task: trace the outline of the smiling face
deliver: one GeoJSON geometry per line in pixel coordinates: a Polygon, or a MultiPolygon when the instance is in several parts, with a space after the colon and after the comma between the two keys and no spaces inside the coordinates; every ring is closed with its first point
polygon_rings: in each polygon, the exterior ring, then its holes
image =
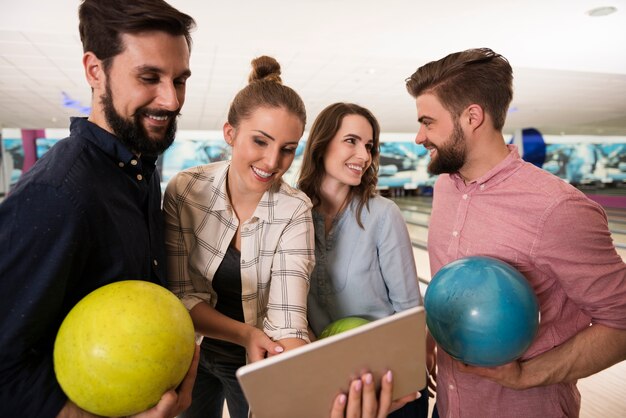
{"type": "Polygon", "coordinates": [[[343,118],[339,129],[329,143],[323,158],[325,174],[324,183],[333,182],[342,185],[357,186],[361,183],[361,179],[364,173],[371,164],[372,158],[371,151],[374,143],[373,134],[373,128],[366,118],[360,115],[350,114],[343,118]]]}
{"type": "Polygon", "coordinates": [[[415,142],[425,147],[429,152],[431,159],[427,170],[432,174],[452,173],[457,172],[464,166],[467,156],[467,145],[465,136],[457,118],[453,118],[452,114],[446,110],[436,96],[429,94],[424,94],[417,97],[416,101],[418,120],[420,127],[415,142]]]}
{"type": "Polygon", "coordinates": [[[190,76],[189,63],[189,50],[184,36],[173,36],[163,32],[154,31],[135,34],[121,34],[125,48],[123,52],[113,57],[109,68],[105,72],[104,63],[88,52],[83,59],[90,83],[94,89],[94,96],[101,100],[95,100],[90,120],[115,135],[133,152],[154,155],[161,153],[172,143],[176,129],[176,118],[184,104],[186,79],[190,76]]]}
{"type": "Polygon", "coordinates": [[[302,122],[297,116],[283,108],[260,107],[253,111],[249,117],[241,120],[236,128],[227,123],[224,127],[225,140],[232,146],[232,160],[228,175],[230,193],[263,195],[273,184],[279,182],[284,173],[289,169],[294,158],[296,149],[304,128],[302,122]]]}

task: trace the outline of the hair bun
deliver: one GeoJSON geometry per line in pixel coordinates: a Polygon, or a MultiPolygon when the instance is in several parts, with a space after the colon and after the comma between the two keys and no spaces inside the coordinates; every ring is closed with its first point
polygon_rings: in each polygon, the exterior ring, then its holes
{"type": "Polygon", "coordinates": [[[252,60],[252,70],[247,81],[250,83],[263,80],[270,81],[282,84],[280,64],[273,58],[268,56],[261,56],[252,60]]]}

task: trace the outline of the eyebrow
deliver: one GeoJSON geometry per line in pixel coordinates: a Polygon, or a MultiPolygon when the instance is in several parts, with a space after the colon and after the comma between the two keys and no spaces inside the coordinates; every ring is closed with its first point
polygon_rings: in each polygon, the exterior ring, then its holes
{"type": "MultiPolygon", "coordinates": [[[[137,72],[140,73],[150,73],[163,74],[164,72],[162,69],[156,66],[148,65],[144,65],[136,67],[137,72]]],[[[189,77],[191,76],[191,72],[188,68],[176,77],[174,78],[185,77],[189,77]]]]}
{"type": "MultiPolygon", "coordinates": [[[[363,141],[363,138],[362,138],[358,135],[351,133],[347,133],[349,134],[344,135],[344,138],[354,138],[360,140],[358,141],[363,141]]],[[[371,139],[367,140],[368,143],[372,142],[373,144],[373,139],[371,139]]]]}
{"type": "Polygon", "coordinates": [[[422,116],[417,119],[418,123],[423,123],[425,119],[427,119],[431,121],[435,120],[431,117],[427,116],[422,116]]]}
{"type": "MultiPolygon", "coordinates": [[[[258,132],[262,134],[264,136],[272,140],[272,141],[276,141],[274,137],[273,137],[267,133],[261,130],[253,130],[254,132],[258,132]]],[[[298,143],[297,139],[296,141],[291,141],[286,143],[285,145],[292,144],[296,144],[298,143]]]]}

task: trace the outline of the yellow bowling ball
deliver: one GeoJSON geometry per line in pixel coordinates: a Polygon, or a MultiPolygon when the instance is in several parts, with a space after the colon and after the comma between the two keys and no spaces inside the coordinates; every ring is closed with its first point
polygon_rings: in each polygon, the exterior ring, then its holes
{"type": "Polygon", "coordinates": [[[54,367],[57,379],[68,398],[84,410],[98,415],[109,416],[124,416],[133,414],[153,407],[167,390],[177,387],[186,374],[191,363],[195,348],[195,333],[190,315],[179,299],[167,289],[149,282],[128,280],[114,283],[102,287],[85,296],[69,313],[59,329],[54,346],[54,367]]]}

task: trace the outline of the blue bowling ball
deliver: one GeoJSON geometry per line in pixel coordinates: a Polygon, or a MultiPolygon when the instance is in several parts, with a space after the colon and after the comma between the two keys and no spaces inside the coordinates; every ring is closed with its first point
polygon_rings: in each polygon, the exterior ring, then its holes
{"type": "Polygon", "coordinates": [[[506,263],[491,257],[473,256],[456,260],[442,267],[433,278],[426,291],[424,301],[426,320],[430,333],[441,348],[454,358],[467,364],[479,366],[492,367],[508,363],[520,357],[530,346],[538,330],[540,314],[537,298],[528,282],[522,274],[506,263]]]}

